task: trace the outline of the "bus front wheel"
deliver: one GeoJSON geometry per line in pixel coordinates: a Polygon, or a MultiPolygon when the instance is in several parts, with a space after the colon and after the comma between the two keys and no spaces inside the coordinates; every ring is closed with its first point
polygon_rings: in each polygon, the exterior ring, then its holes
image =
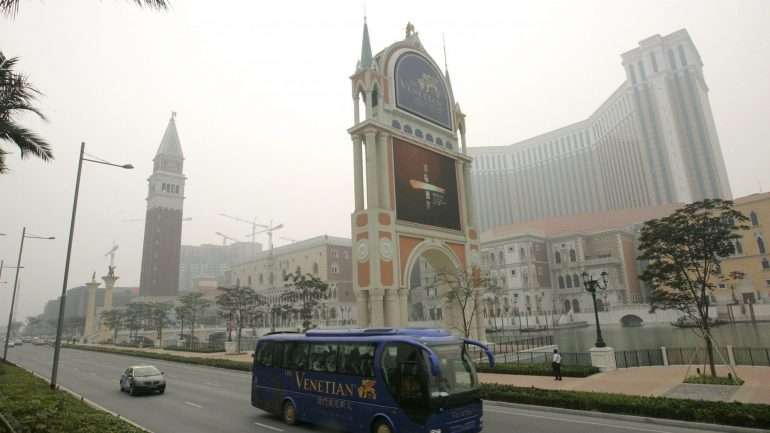
{"type": "Polygon", "coordinates": [[[372,433],[393,433],[393,431],[390,425],[387,421],[381,419],[377,421],[376,421],[373,428],[372,433]]]}
{"type": "Polygon", "coordinates": [[[282,414],[283,420],[287,425],[296,425],[297,421],[296,408],[291,401],[286,401],[283,406],[282,414]]]}

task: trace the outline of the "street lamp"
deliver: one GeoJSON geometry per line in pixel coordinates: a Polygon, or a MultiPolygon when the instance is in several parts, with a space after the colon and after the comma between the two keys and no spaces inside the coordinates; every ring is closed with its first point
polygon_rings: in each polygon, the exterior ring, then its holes
{"type": "MultiPolygon", "coordinates": [[[[9,267],[16,269],[13,289],[12,294],[12,302],[11,300],[6,336],[4,344],[3,356],[3,360],[7,360],[7,352],[10,338],[10,334],[13,321],[13,315],[17,291],[18,283],[19,270],[23,268],[21,264],[24,242],[25,238],[52,240],[56,238],[52,237],[48,237],[32,235],[26,233],[26,227],[23,227],[17,265],[16,267],[9,267]]],[[[0,263],[0,276],[2,273],[2,263],[0,263]]]]}
{"type": "Polygon", "coordinates": [[[80,182],[83,161],[85,161],[126,169],[134,169],[133,165],[129,164],[118,165],[102,160],[84,158],[85,142],[81,142],[78,164],[71,219],[66,256],[62,290],[59,306],[59,312],[54,350],[54,355],[50,385],[51,389],[56,389],[59,356],[61,347],[61,338],[63,322],[65,311],[66,293],[68,282],[68,277],[71,253],[75,224],[80,182]]]}
{"type": "Polygon", "coordinates": [[[585,290],[589,292],[592,297],[596,323],[597,335],[595,346],[601,348],[607,346],[602,337],[598,314],[596,296],[597,290],[607,291],[608,282],[608,273],[604,270],[601,274],[601,281],[596,280],[586,272],[582,272],[583,283],[585,290]]]}

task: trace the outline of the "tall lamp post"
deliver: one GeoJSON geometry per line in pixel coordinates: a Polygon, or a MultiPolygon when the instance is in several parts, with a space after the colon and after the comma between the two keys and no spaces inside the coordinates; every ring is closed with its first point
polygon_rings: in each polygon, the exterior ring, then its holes
{"type": "Polygon", "coordinates": [[[71,253],[75,224],[81,174],[83,161],[106,165],[126,169],[134,169],[133,165],[129,164],[118,165],[103,160],[84,158],[85,142],[82,141],[79,156],[72,210],[71,219],[66,256],[62,290],[59,307],[59,312],[54,350],[54,354],[50,387],[56,389],[59,356],[60,356],[62,330],[65,310],[66,294],[71,253]]]}
{"type": "MultiPolygon", "coordinates": [[[[9,314],[8,323],[4,345],[3,360],[7,360],[7,352],[9,344],[11,329],[13,321],[13,315],[17,293],[19,272],[22,267],[21,262],[24,244],[24,240],[27,238],[34,239],[41,239],[52,240],[56,238],[52,237],[48,237],[32,235],[26,233],[26,227],[23,227],[18,258],[17,267],[10,267],[16,269],[9,314]]],[[[0,275],[2,271],[2,267],[0,267],[0,275]]]]}
{"type": "Polygon", "coordinates": [[[582,272],[583,283],[585,290],[589,292],[592,297],[595,316],[597,337],[595,347],[603,348],[607,346],[602,337],[598,314],[596,295],[598,290],[606,291],[608,283],[608,273],[604,270],[601,274],[601,280],[597,281],[586,272],[582,272]]]}

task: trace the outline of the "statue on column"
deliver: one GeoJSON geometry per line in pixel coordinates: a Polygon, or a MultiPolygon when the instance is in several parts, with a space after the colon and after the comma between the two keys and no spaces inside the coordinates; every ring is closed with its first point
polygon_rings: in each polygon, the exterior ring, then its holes
{"type": "Polygon", "coordinates": [[[415,34],[415,29],[414,25],[410,22],[408,22],[405,29],[405,35],[407,38],[415,34]]]}

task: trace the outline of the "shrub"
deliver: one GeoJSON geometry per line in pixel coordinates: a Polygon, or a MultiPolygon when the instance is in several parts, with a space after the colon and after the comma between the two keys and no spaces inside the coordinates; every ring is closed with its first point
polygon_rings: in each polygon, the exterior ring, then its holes
{"type": "Polygon", "coordinates": [[[62,345],[65,347],[74,349],[106,353],[111,353],[138,357],[185,363],[199,365],[243,371],[251,371],[251,363],[225,359],[194,357],[189,357],[171,354],[123,349],[119,349],[108,347],[73,345],[62,345]]]}
{"type": "Polygon", "coordinates": [[[696,375],[694,376],[690,376],[685,379],[683,383],[696,384],[701,384],[724,385],[741,385],[745,382],[740,378],[726,377],[720,376],[714,377],[706,375],[696,375]]]}
{"type": "MultiPolygon", "coordinates": [[[[517,375],[552,376],[553,372],[550,365],[542,364],[496,364],[494,368],[486,365],[482,365],[477,367],[478,372],[485,373],[510,374],[517,375]]],[[[563,365],[561,368],[561,374],[565,377],[586,377],[599,372],[598,367],[584,366],[563,365]]]]}
{"type": "MultiPolygon", "coordinates": [[[[92,433],[110,432],[115,433],[143,433],[144,431],[106,412],[96,409],[64,392],[50,390],[48,383],[23,370],[8,363],[0,363],[0,411],[16,430],[21,432],[69,433],[73,432],[92,433]]],[[[0,423],[0,431],[4,430],[0,423]]]]}
{"type": "Polygon", "coordinates": [[[691,400],[656,397],[633,396],[605,393],[556,390],[547,390],[491,384],[482,384],[481,389],[482,398],[489,400],[557,407],[562,408],[660,418],[758,428],[770,429],[770,406],[759,404],[749,404],[734,402],[691,400]]]}

